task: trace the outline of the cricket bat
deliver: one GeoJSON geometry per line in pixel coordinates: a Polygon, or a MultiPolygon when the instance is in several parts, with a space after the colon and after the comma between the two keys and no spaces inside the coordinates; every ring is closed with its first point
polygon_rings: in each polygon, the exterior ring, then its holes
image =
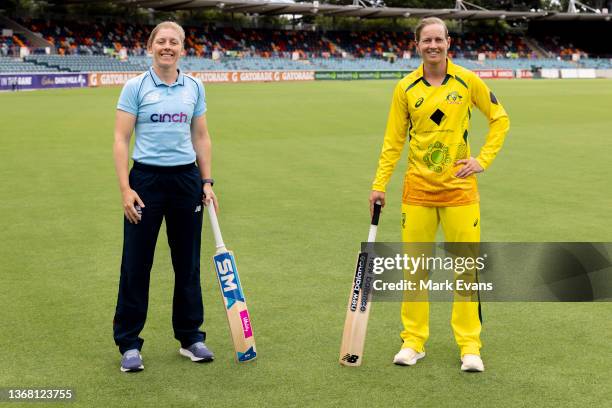
{"type": "MultiPolygon", "coordinates": [[[[357,263],[348,302],[343,334],[339,358],[339,363],[346,366],[360,366],[363,360],[363,354],[367,329],[368,320],[371,308],[371,281],[367,279],[370,266],[367,252],[360,252],[358,255],[357,263]]],[[[375,242],[378,224],[381,208],[381,204],[377,201],[374,206],[367,242],[375,242]]]]}
{"type": "Polygon", "coordinates": [[[227,316],[237,362],[247,362],[255,359],[257,355],[251,322],[237,268],[233,252],[225,248],[214,206],[211,202],[207,207],[216,245],[216,253],[213,258],[216,273],[227,316]]]}

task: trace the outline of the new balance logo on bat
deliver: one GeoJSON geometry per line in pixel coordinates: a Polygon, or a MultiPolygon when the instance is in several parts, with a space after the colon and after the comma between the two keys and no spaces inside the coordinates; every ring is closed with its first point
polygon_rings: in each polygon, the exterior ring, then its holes
{"type": "Polygon", "coordinates": [[[356,363],[358,361],[359,357],[358,355],[351,354],[347,354],[342,357],[342,360],[352,364],[356,363]]]}
{"type": "Polygon", "coordinates": [[[351,297],[350,310],[352,311],[356,311],[358,304],[359,295],[362,288],[365,271],[367,260],[367,253],[363,252],[359,254],[359,256],[354,279],[353,285],[353,289],[351,297]]]}

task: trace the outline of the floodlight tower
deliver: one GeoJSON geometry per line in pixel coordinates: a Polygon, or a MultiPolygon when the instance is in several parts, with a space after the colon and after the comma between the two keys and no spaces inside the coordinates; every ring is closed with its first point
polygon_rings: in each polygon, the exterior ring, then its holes
{"type": "Polygon", "coordinates": [[[600,14],[601,14],[601,10],[591,7],[577,0],[569,0],[567,13],[578,13],[581,11],[575,6],[578,5],[584,11],[589,11],[593,13],[600,14]]]}
{"type": "Polygon", "coordinates": [[[367,8],[382,8],[386,7],[384,0],[353,0],[353,6],[359,6],[367,8]]]}
{"type": "MultiPolygon", "coordinates": [[[[456,0],[455,7],[456,10],[470,10],[469,6],[473,9],[488,11],[488,9],[463,0],[456,0]]],[[[464,34],[463,33],[463,19],[459,19],[459,25],[460,33],[464,34]]]]}
{"type": "Polygon", "coordinates": [[[466,6],[469,6],[473,9],[484,10],[482,11],[487,11],[489,10],[483,7],[463,0],[456,0],[455,7],[456,10],[468,10],[470,9],[466,6]]]}

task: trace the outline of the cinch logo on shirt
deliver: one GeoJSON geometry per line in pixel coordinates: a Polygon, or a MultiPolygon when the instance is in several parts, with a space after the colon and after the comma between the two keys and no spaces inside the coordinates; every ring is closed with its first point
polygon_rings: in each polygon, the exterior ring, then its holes
{"type": "Polygon", "coordinates": [[[168,122],[177,123],[188,123],[188,115],[182,112],[178,113],[171,114],[167,113],[161,114],[152,114],[149,119],[153,122],[157,122],[164,123],[168,122]]]}

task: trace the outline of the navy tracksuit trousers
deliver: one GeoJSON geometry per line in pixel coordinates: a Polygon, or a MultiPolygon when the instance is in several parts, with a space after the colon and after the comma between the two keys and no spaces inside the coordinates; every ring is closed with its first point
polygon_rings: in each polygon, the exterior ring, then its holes
{"type": "Polygon", "coordinates": [[[175,276],[175,283],[173,299],[172,320],[175,338],[185,347],[205,339],[205,333],[199,330],[203,322],[203,307],[200,282],[200,254],[202,219],[202,182],[198,167],[194,164],[170,167],[151,166],[135,162],[130,172],[129,179],[131,188],[137,192],[145,205],[142,209],[141,221],[137,224],[132,224],[124,216],[124,233],[123,250],[118,298],[113,325],[114,339],[121,353],[134,348],[141,350],[144,340],[138,336],[144,327],[147,313],[150,276],[159,229],[165,217],[167,234],[175,276]]]}

